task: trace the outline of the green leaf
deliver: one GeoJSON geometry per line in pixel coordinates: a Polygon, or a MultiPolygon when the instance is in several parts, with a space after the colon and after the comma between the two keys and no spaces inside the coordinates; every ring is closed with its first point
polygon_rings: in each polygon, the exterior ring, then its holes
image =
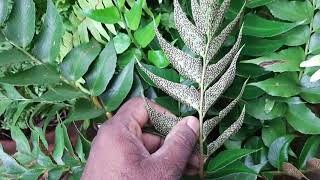
{"type": "Polygon", "coordinates": [[[221,169],[214,173],[208,172],[207,171],[206,179],[209,178],[209,179],[214,178],[214,179],[217,178],[223,177],[231,174],[238,173],[252,174],[254,175],[258,174],[256,172],[245,165],[241,162],[239,161],[237,161],[221,169]]]}
{"type": "Polygon", "coordinates": [[[142,14],[142,12],[143,0],[137,0],[132,8],[127,12],[126,11],[124,15],[127,26],[132,30],[137,30],[139,26],[142,14]]]}
{"type": "Polygon", "coordinates": [[[299,26],[289,31],[274,38],[275,39],[279,40],[284,42],[285,45],[290,46],[299,46],[305,44],[306,44],[309,39],[311,34],[310,27],[307,25],[301,25],[303,26],[299,26]]]}
{"type": "Polygon", "coordinates": [[[304,21],[300,22],[289,23],[274,21],[268,20],[253,14],[247,14],[245,17],[244,21],[243,34],[252,36],[261,37],[272,37],[286,32],[304,23],[304,21]]]}
{"type": "Polygon", "coordinates": [[[4,152],[2,147],[0,143],[0,159],[2,163],[1,166],[3,166],[5,170],[6,173],[11,174],[20,174],[27,171],[24,167],[17,163],[16,160],[9,155],[4,152]]]}
{"type": "Polygon", "coordinates": [[[304,169],[307,161],[313,158],[316,158],[318,154],[319,144],[320,146],[320,141],[319,136],[310,136],[305,143],[299,157],[298,162],[299,166],[298,164],[299,169],[304,169]]]}
{"type": "Polygon", "coordinates": [[[268,71],[278,72],[295,71],[300,71],[300,64],[305,58],[304,51],[302,48],[298,47],[293,47],[295,48],[289,48],[276,53],[272,53],[272,54],[254,59],[249,60],[241,61],[241,63],[250,63],[258,65],[264,68],[268,71]]]}
{"type": "Polygon", "coordinates": [[[149,50],[148,53],[148,60],[157,67],[159,68],[163,68],[167,67],[170,63],[168,59],[162,50],[149,50]]]}
{"type": "Polygon", "coordinates": [[[149,24],[144,27],[140,28],[134,33],[134,37],[139,45],[143,48],[147,47],[152,40],[153,40],[155,36],[155,32],[154,29],[158,26],[160,22],[161,16],[157,16],[155,20],[151,21],[149,24]]]}
{"type": "Polygon", "coordinates": [[[46,63],[55,63],[56,60],[59,55],[60,49],[60,43],[63,33],[63,23],[58,11],[55,7],[52,1],[53,0],[48,0],[47,3],[47,11],[45,17],[43,26],[41,31],[36,42],[32,51],[35,56],[41,60],[46,63]]]}
{"type": "Polygon", "coordinates": [[[157,97],[155,100],[156,103],[163,107],[167,109],[171,112],[176,115],[179,115],[180,111],[179,110],[179,103],[171,97],[169,96],[165,96],[161,97],[157,97]]]}
{"type": "Polygon", "coordinates": [[[53,152],[52,156],[56,163],[60,165],[64,165],[62,158],[64,151],[65,144],[64,140],[63,129],[60,123],[56,126],[55,133],[55,143],[53,152]]]}
{"type": "Polygon", "coordinates": [[[3,31],[6,37],[18,45],[24,48],[28,46],[32,40],[35,32],[35,5],[33,1],[34,0],[14,0],[14,3],[12,11],[10,16],[3,31]]]}
{"type": "Polygon", "coordinates": [[[268,148],[272,142],[279,137],[284,136],[286,133],[286,124],[284,120],[280,119],[275,119],[273,120],[268,122],[263,126],[262,130],[262,134],[261,136],[264,143],[268,148]]]}
{"type": "Polygon", "coordinates": [[[90,92],[92,96],[98,96],[104,92],[115,71],[117,61],[117,57],[113,41],[110,41],[106,46],[99,56],[97,60],[94,63],[92,67],[86,75],[85,77],[87,85],[89,88],[90,92]]]}
{"type": "Polygon", "coordinates": [[[82,98],[77,100],[75,106],[72,110],[70,116],[62,123],[67,124],[74,121],[85,120],[90,120],[97,117],[101,116],[105,111],[101,108],[100,109],[95,106],[92,102],[86,99],[84,99],[82,98]]]}
{"type": "Polygon", "coordinates": [[[87,71],[90,65],[98,55],[101,49],[99,43],[93,40],[88,43],[79,45],[79,46],[71,50],[60,65],[61,72],[64,76],[70,80],[76,81],[77,80],[81,78],[87,71]]]}
{"type": "Polygon", "coordinates": [[[113,40],[114,44],[114,47],[118,55],[119,54],[120,54],[127,50],[131,43],[131,41],[130,37],[126,34],[122,33],[118,33],[116,37],[115,36],[113,40]]]}
{"type": "Polygon", "coordinates": [[[210,161],[207,168],[208,173],[211,173],[216,172],[221,169],[224,168],[234,162],[250,154],[258,151],[259,150],[245,149],[234,149],[230,150],[226,150],[221,152],[213,158],[210,161]]]}
{"type": "Polygon", "coordinates": [[[293,74],[288,73],[284,73],[279,75],[274,78],[272,78],[262,81],[254,83],[250,83],[249,85],[255,86],[260,88],[266,92],[267,93],[273,96],[288,97],[294,96],[299,94],[301,91],[301,90],[297,83],[297,77],[293,74]]]}
{"type": "Polygon", "coordinates": [[[30,145],[28,141],[28,140],[24,134],[20,129],[21,128],[19,128],[15,126],[13,126],[12,128],[11,126],[10,132],[11,130],[11,135],[12,139],[16,142],[16,148],[18,152],[27,154],[31,153],[30,145]]]}
{"type": "Polygon", "coordinates": [[[132,61],[136,61],[137,59],[140,60],[142,59],[142,53],[139,49],[135,48],[132,48],[130,49],[119,56],[118,61],[119,62],[117,62],[120,69],[121,70],[125,68],[127,64],[128,64],[132,61]]]}
{"type": "Polygon", "coordinates": [[[285,103],[279,102],[275,102],[275,104],[272,110],[268,113],[267,113],[264,111],[265,107],[265,97],[261,98],[259,98],[254,100],[248,101],[246,105],[246,109],[247,113],[257,119],[264,120],[269,120],[284,116],[286,109],[287,108],[285,103]]]}
{"type": "Polygon", "coordinates": [[[274,1],[275,0],[247,0],[246,5],[246,7],[253,8],[255,8],[261,6],[266,5],[274,1]]]}
{"type": "Polygon", "coordinates": [[[314,13],[314,9],[310,1],[295,1],[281,0],[277,0],[267,5],[268,8],[274,17],[284,20],[296,22],[294,21],[305,21],[306,24],[310,23],[314,13]]]}
{"type": "Polygon", "coordinates": [[[257,179],[257,175],[253,174],[243,173],[232,173],[234,174],[230,174],[219,178],[209,179],[207,180],[255,180],[257,179]]]}
{"type": "Polygon", "coordinates": [[[0,25],[2,25],[5,21],[7,18],[9,11],[9,1],[7,0],[3,0],[1,1],[0,2],[0,25]]]}
{"type": "Polygon", "coordinates": [[[36,169],[31,169],[27,171],[21,175],[21,180],[28,180],[33,179],[37,179],[47,170],[44,168],[34,168],[36,169]]]}
{"type": "Polygon", "coordinates": [[[320,53],[320,33],[315,33],[311,35],[309,47],[309,51],[308,53],[317,55],[318,54],[320,53]]]}
{"type": "Polygon", "coordinates": [[[288,123],[296,130],[304,134],[320,134],[320,118],[319,118],[304,104],[288,104],[288,110],[286,116],[288,123]]]}
{"type": "Polygon", "coordinates": [[[312,22],[312,27],[314,31],[319,33],[320,31],[320,12],[318,12],[314,15],[313,24],[312,22]]]}
{"type": "Polygon", "coordinates": [[[265,39],[250,37],[244,37],[243,40],[242,40],[245,45],[241,52],[241,54],[245,55],[254,56],[261,56],[269,54],[274,52],[284,45],[284,44],[283,40],[273,40],[265,39]]]}
{"type": "Polygon", "coordinates": [[[60,75],[51,68],[43,65],[37,65],[39,66],[35,66],[30,69],[0,78],[0,82],[3,83],[20,86],[35,85],[56,84],[60,82],[60,75]]]}
{"type": "Polygon", "coordinates": [[[106,110],[106,111],[110,112],[116,110],[121,104],[130,91],[131,88],[133,83],[133,77],[134,65],[135,61],[131,61],[113,80],[109,85],[106,92],[104,92],[101,96],[102,101],[106,110]]]}
{"type": "Polygon", "coordinates": [[[115,6],[111,6],[103,9],[89,9],[83,11],[84,15],[98,22],[100,22],[106,24],[114,24],[120,21],[121,19],[121,18],[120,14],[118,10],[115,6]]]}
{"type": "Polygon", "coordinates": [[[33,101],[38,102],[43,102],[41,101],[50,102],[61,102],[69,100],[72,100],[81,97],[85,97],[85,94],[81,91],[69,85],[65,84],[61,84],[51,88],[46,92],[38,98],[34,99],[33,100],[33,101]]]}
{"type": "Polygon", "coordinates": [[[63,124],[61,124],[61,125],[63,129],[63,134],[64,138],[65,146],[69,153],[74,156],[75,155],[72,144],[71,143],[68,132],[67,127],[63,124]]]}
{"type": "Polygon", "coordinates": [[[317,104],[320,103],[320,82],[312,82],[310,81],[310,77],[307,75],[303,75],[300,81],[301,87],[302,85],[302,90],[300,94],[301,97],[306,101],[313,104],[317,104]]]}
{"type": "Polygon", "coordinates": [[[8,50],[2,51],[0,51],[0,66],[10,65],[13,64],[17,64],[25,62],[31,62],[32,60],[31,58],[22,52],[15,48],[13,48],[8,50]]]}
{"type": "Polygon", "coordinates": [[[268,159],[271,165],[275,167],[276,168],[281,169],[283,163],[288,161],[288,151],[290,143],[294,140],[295,136],[293,135],[288,135],[277,138],[270,146],[270,148],[268,154],[268,159]]]}

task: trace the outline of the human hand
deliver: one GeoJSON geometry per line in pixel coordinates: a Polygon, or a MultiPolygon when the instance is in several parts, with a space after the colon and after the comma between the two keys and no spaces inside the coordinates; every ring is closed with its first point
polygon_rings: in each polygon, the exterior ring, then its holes
{"type": "MultiPolygon", "coordinates": [[[[122,106],[114,117],[101,126],[93,142],[92,147],[86,167],[82,178],[83,180],[92,179],[96,180],[100,179],[117,180],[150,180],[175,180],[180,178],[183,174],[194,175],[198,172],[199,164],[198,155],[192,154],[199,134],[199,121],[194,117],[187,117],[183,119],[176,125],[165,139],[148,133],[143,133],[141,128],[148,123],[148,115],[144,105],[144,99],[140,98],[136,98],[129,101],[122,106]]],[[[151,106],[159,112],[170,113],[158,105],[148,101],[151,106]]]]}

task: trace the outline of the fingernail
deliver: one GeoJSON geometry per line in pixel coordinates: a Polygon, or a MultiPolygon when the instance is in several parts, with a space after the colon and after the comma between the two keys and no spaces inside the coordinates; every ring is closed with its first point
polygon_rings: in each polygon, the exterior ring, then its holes
{"type": "Polygon", "coordinates": [[[200,127],[199,122],[195,117],[186,117],[187,121],[187,125],[193,130],[195,134],[199,135],[199,125],[200,127]]]}

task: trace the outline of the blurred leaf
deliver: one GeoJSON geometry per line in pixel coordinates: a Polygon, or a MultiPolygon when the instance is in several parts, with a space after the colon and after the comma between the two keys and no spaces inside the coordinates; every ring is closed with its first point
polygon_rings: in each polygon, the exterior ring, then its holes
{"type": "Polygon", "coordinates": [[[33,49],[32,51],[34,55],[45,63],[55,63],[60,51],[60,42],[63,35],[63,23],[58,11],[55,7],[52,1],[53,0],[48,0],[47,3],[47,10],[41,32],[38,36],[33,49]]]}
{"type": "Polygon", "coordinates": [[[98,96],[102,94],[106,89],[107,86],[109,82],[113,76],[114,75],[117,61],[117,57],[113,41],[110,41],[106,46],[102,52],[100,54],[98,58],[93,64],[92,68],[89,71],[85,76],[86,82],[92,96],[98,96]]]}
{"type": "Polygon", "coordinates": [[[27,154],[31,153],[30,145],[28,141],[28,140],[24,134],[20,129],[21,128],[19,128],[15,126],[12,126],[10,130],[12,139],[16,142],[16,148],[18,152],[27,154]]]}
{"type": "Polygon", "coordinates": [[[249,85],[255,86],[260,88],[266,92],[267,93],[273,96],[288,97],[294,96],[299,94],[301,91],[300,87],[298,85],[297,80],[298,78],[294,75],[296,74],[282,73],[284,74],[280,74],[274,78],[272,78],[262,81],[254,83],[250,83],[249,85]]]}
{"type": "Polygon", "coordinates": [[[265,105],[265,97],[261,97],[263,98],[258,98],[247,102],[246,107],[247,113],[257,119],[264,120],[269,120],[280,117],[284,116],[286,109],[287,108],[285,103],[279,102],[275,102],[275,104],[271,112],[267,113],[264,111],[265,105]]]}
{"type": "Polygon", "coordinates": [[[148,53],[148,60],[157,67],[159,68],[163,68],[167,67],[170,63],[168,59],[162,50],[156,50],[158,51],[153,50],[149,50],[148,53]]]}
{"type": "Polygon", "coordinates": [[[127,12],[126,11],[124,15],[127,26],[132,30],[137,30],[139,26],[142,14],[142,12],[143,0],[137,0],[132,8],[127,12]]]}
{"type": "Polygon", "coordinates": [[[5,21],[7,18],[9,11],[9,0],[4,0],[0,1],[0,25],[2,25],[5,21]]]}
{"type": "Polygon", "coordinates": [[[320,134],[320,119],[304,104],[288,104],[288,110],[286,116],[288,123],[296,130],[304,134],[320,134]]]}
{"type": "Polygon", "coordinates": [[[63,129],[60,123],[56,126],[55,133],[55,141],[54,148],[52,156],[56,163],[60,165],[64,165],[64,161],[63,163],[62,158],[64,151],[65,144],[64,140],[63,129]]]}
{"type": "Polygon", "coordinates": [[[142,59],[142,54],[140,50],[136,48],[132,48],[128,50],[122,54],[118,57],[118,62],[117,62],[120,69],[121,70],[125,68],[127,64],[128,64],[132,61],[136,61],[137,59],[140,60],[142,59]]]}
{"type": "Polygon", "coordinates": [[[86,95],[82,93],[83,92],[71,86],[66,84],[61,84],[51,88],[46,92],[38,98],[34,99],[33,100],[33,101],[38,102],[44,101],[49,102],[60,102],[68,100],[72,100],[80,97],[84,97],[86,95]]]}
{"type": "Polygon", "coordinates": [[[253,14],[247,14],[245,17],[244,21],[243,34],[252,36],[261,37],[272,37],[286,32],[304,23],[303,21],[299,22],[289,23],[274,21],[268,20],[253,14]]]}
{"type": "Polygon", "coordinates": [[[262,76],[267,74],[271,72],[266,71],[263,67],[262,67],[255,64],[243,63],[239,63],[237,67],[237,75],[242,77],[249,78],[253,78],[262,76]]]}
{"type": "Polygon", "coordinates": [[[33,1],[34,0],[15,0],[14,3],[12,11],[10,16],[3,31],[5,36],[16,44],[24,48],[28,46],[32,40],[35,32],[35,5],[33,1]]]}
{"type": "Polygon", "coordinates": [[[96,41],[93,40],[88,43],[84,44],[82,44],[71,50],[60,65],[61,72],[64,76],[70,80],[71,80],[75,81],[81,78],[87,71],[90,65],[98,55],[101,49],[100,44],[96,41]]]}
{"type": "Polygon", "coordinates": [[[263,127],[262,130],[262,139],[264,143],[268,148],[272,142],[279,137],[284,136],[286,133],[286,124],[284,120],[280,119],[274,119],[274,120],[267,122],[266,123],[263,127]]]}
{"type": "Polygon", "coordinates": [[[307,25],[301,25],[303,26],[299,26],[287,32],[276,37],[273,38],[283,42],[285,45],[290,46],[299,46],[305,44],[306,44],[309,39],[311,34],[310,27],[307,25]]]}
{"type": "Polygon", "coordinates": [[[312,18],[313,18],[314,10],[312,5],[310,1],[295,1],[281,0],[277,0],[272,3],[268,4],[267,6],[274,17],[284,20],[296,22],[294,21],[305,21],[305,23],[309,24],[312,18]]]}
{"type": "Polygon", "coordinates": [[[221,152],[213,158],[210,161],[207,168],[208,173],[213,173],[218,171],[236,161],[250,154],[258,151],[259,150],[245,149],[234,149],[230,150],[226,150],[221,152]]]}
{"type": "Polygon", "coordinates": [[[302,90],[300,94],[301,97],[306,101],[310,103],[315,104],[320,103],[320,82],[310,82],[310,77],[306,75],[303,75],[300,81],[301,87],[302,85],[302,90]]]}
{"type": "Polygon", "coordinates": [[[315,33],[311,35],[309,47],[309,52],[310,54],[314,54],[316,55],[320,53],[320,33],[315,33]]]}
{"type": "Polygon", "coordinates": [[[115,6],[111,6],[103,9],[98,9],[84,10],[84,14],[88,17],[98,22],[100,22],[106,24],[114,24],[120,21],[121,19],[121,17],[118,10],[115,6]]]}
{"type": "Polygon", "coordinates": [[[126,34],[122,33],[118,33],[114,38],[113,41],[114,43],[114,47],[117,53],[117,54],[121,54],[122,53],[126,50],[127,50],[131,43],[131,41],[130,37],[126,34]]]}
{"type": "Polygon", "coordinates": [[[9,155],[4,152],[2,147],[0,143],[0,160],[2,161],[2,165],[0,166],[3,166],[6,172],[6,173],[11,174],[20,174],[26,171],[27,171],[24,167],[17,163],[16,160],[9,155]]]}
{"type": "Polygon", "coordinates": [[[212,173],[211,172],[207,172],[206,179],[209,179],[214,178],[214,179],[226,176],[231,174],[238,173],[252,174],[254,175],[258,174],[256,172],[245,165],[241,162],[239,161],[237,161],[221,169],[216,172],[212,173]]]}
{"type": "Polygon", "coordinates": [[[244,148],[251,149],[262,149],[259,151],[251,154],[245,158],[245,165],[253,170],[257,173],[260,173],[261,169],[265,167],[268,162],[267,157],[267,149],[264,145],[263,141],[262,141],[261,137],[255,136],[254,136],[250,138],[245,142],[244,148]]]}
{"type": "Polygon", "coordinates": [[[250,8],[254,8],[268,4],[274,1],[275,0],[247,0],[246,5],[246,6],[250,8]]]}
{"type": "Polygon", "coordinates": [[[27,180],[34,179],[38,179],[38,177],[42,175],[46,170],[45,168],[36,168],[34,169],[30,169],[21,175],[21,180],[27,180]]]}
{"type": "Polygon", "coordinates": [[[121,104],[130,91],[131,88],[133,83],[133,74],[135,61],[131,61],[118,75],[116,75],[109,85],[106,91],[100,96],[103,103],[105,109],[109,112],[116,110],[121,104]]]}
{"type": "Polygon", "coordinates": [[[305,143],[303,148],[300,154],[298,161],[299,166],[298,164],[299,169],[304,169],[306,165],[306,162],[311,159],[317,157],[319,148],[320,142],[319,136],[310,136],[305,143]]]}
{"type": "Polygon", "coordinates": [[[2,51],[0,51],[0,66],[10,65],[12,64],[16,64],[26,62],[31,62],[32,60],[31,58],[19,50],[15,48],[13,48],[8,50],[2,51]]]}
{"type": "Polygon", "coordinates": [[[143,48],[147,47],[152,40],[153,40],[155,36],[155,32],[154,29],[158,26],[160,22],[161,16],[157,16],[155,20],[151,21],[150,23],[143,27],[138,29],[134,34],[134,37],[139,45],[143,48]]]}
{"type": "Polygon", "coordinates": [[[257,179],[257,175],[253,174],[243,173],[232,173],[234,174],[227,175],[223,177],[212,179],[213,180],[241,180],[239,179],[244,180],[255,180],[257,179]]]}
{"type": "Polygon", "coordinates": [[[244,37],[243,40],[242,40],[245,45],[242,51],[241,50],[241,54],[245,55],[254,56],[261,56],[269,54],[274,52],[284,45],[285,42],[282,40],[273,40],[265,39],[250,37],[244,37]]]}
{"type": "Polygon", "coordinates": [[[275,167],[276,168],[281,169],[283,163],[288,161],[288,151],[290,143],[294,140],[295,136],[293,135],[288,135],[277,138],[270,146],[270,147],[268,155],[268,159],[271,165],[275,167]]]}
{"type": "Polygon", "coordinates": [[[313,22],[312,23],[312,27],[314,31],[319,33],[320,31],[320,12],[317,12],[314,16],[313,22]]]}
{"type": "Polygon", "coordinates": [[[30,69],[23,71],[10,75],[3,77],[0,78],[0,82],[3,83],[20,86],[35,85],[56,84],[60,82],[60,77],[58,73],[52,68],[48,67],[44,65],[37,65],[39,66],[35,66],[30,69]]]}
{"type": "Polygon", "coordinates": [[[300,71],[300,64],[305,58],[304,52],[302,48],[298,47],[292,47],[294,48],[289,48],[276,53],[275,53],[254,59],[249,60],[241,61],[241,63],[250,63],[258,65],[264,68],[268,71],[278,72],[295,71],[300,71]]]}
{"type": "Polygon", "coordinates": [[[64,121],[64,124],[67,124],[71,122],[83,120],[89,120],[97,117],[102,115],[104,112],[104,111],[101,107],[100,109],[96,107],[95,106],[92,102],[82,98],[83,99],[78,99],[74,107],[71,112],[70,116],[64,121]]]}

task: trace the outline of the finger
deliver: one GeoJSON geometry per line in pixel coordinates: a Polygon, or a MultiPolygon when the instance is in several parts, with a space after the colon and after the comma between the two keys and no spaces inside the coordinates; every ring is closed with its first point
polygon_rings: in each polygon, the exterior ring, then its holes
{"type": "Polygon", "coordinates": [[[145,98],[139,97],[138,98],[134,98],[126,102],[118,111],[114,117],[114,119],[117,119],[117,121],[121,121],[124,125],[129,126],[134,123],[134,124],[137,123],[140,127],[141,128],[148,122],[149,118],[145,105],[146,101],[153,108],[160,113],[171,114],[169,111],[153,102],[145,98]]]}
{"type": "Polygon", "coordinates": [[[187,164],[187,163],[191,156],[198,137],[199,132],[199,121],[194,117],[186,117],[179,122],[172,130],[165,139],[164,143],[160,149],[152,155],[161,163],[164,163],[164,166],[174,168],[178,172],[182,173],[187,164]]]}
{"type": "Polygon", "coordinates": [[[158,150],[161,146],[163,144],[164,140],[162,137],[158,136],[148,133],[144,133],[143,135],[142,133],[142,141],[145,147],[149,152],[151,154],[158,150]]]}
{"type": "Polygon", "coordinates": [[[192,155],[188,162],[187,166],[197,169],[199,168],[200,164],[200,160],[199,155],[195,154],[192,154],[192,155]]]}

